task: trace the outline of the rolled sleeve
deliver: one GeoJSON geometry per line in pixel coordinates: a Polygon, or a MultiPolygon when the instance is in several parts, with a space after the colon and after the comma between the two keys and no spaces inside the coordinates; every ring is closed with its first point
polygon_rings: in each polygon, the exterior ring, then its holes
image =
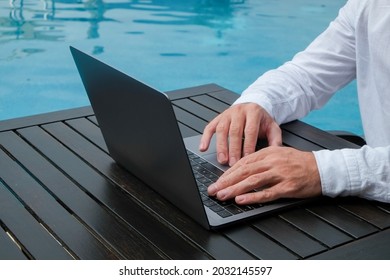
{"type": "Polygon", "coordinates": [[[316,160],[321,180],[322,190],[323,195],[332,197],[339,196],[357,196],[368,199],[386,202],[390,202],[390,147],[382,147],[374,148],[365,146],[360,149],[344,149],[331,151],[324,150],[313,152],[316,160]]]}
{"type": "Polygon", "coordinates": [[[354,79],[356,75],[356,59],[354,35],[354,30],[350,19],[349,12],[351,5],[349,1],[346,6],[340,10],[339,16],[333,21],[325,31],[321,34],[303,51],[294,56],[292,60],[285,63],[276,69],[268,71],[261,76],[244,91],[236,103],[242,103],[253,102],[263,107],[275,120],[279,124],[287,122],[304,117],[311,111],[322,107],[333,95],[338,90],[354,79]]]}

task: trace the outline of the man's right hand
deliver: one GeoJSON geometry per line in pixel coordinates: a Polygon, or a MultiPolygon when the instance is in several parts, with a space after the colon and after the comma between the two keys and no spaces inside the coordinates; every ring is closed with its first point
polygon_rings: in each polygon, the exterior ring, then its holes
{"type": "Polygon", "coordinates": [[[260,106],[254,103],[246,103],[242,104],[237,104],[229,108],[219,115],[208,124],[205,129],[202,136],[199,147],[200,151],[207,151],[212,137],[216,133],[217,143],[217,158],[220,164],[228,164],[232,166],[241,158],[251,153],[255,152],[256,145],[258,138],[267,138],[269,146],[282,146],[282,139],[281,130],[279,126],[269,114],[260,106]]]}

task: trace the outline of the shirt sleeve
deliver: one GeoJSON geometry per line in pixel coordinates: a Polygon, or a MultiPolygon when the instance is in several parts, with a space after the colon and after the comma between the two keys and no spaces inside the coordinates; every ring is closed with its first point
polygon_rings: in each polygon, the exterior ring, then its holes
{"type": "Polygon", "coordinates": [[[390,146],[374,148],[365,146],[360,149],[344,149],[331,151],[324,150],[313,152],[315,156],[320,175],[323,195],[334,197],[337,196],[358,196],[363,198],[385,202],[390,202],[390,146]]]}
{"type": "MultiPolygon", "coordinates": [[[[321,35],[314,40],[303,52],[299,53],[290,61],[276,69],[267,72],[246,89],[235,103],[253,102],[259,104],[270,113],[279,124],[301,118],[314,109],[322,107],[336,91],[344,86],[356,77],[356,40],[355,27],[363,13],[361,13],[370,1],[364,0],[349,0],[344,7],[340,9],[338,16],[321,35]]],[[[380,147],[365,146],[359,149],[322,150],[313,152],[317,163],[321,180],[323,195],[334,197],[339,196],[354,196],[390,203],[390,146],[380,147]]]]}
{"type": "Polygon", "coordinates": [[[340,11],[338,16],[321,35],[316,38],[305,50],[299,53],[290,61],[276,69],[268,71],[260,77],[242,93],[241,97],[234,104],[242,103],[253,102],[261,106],[280,124],[300,118],[308,114],[311,110],[321,108],[337,90],[341,88],[354,79],[356,75],[355,42],[353,23],[353,6],[348,2],[340,11]]]}

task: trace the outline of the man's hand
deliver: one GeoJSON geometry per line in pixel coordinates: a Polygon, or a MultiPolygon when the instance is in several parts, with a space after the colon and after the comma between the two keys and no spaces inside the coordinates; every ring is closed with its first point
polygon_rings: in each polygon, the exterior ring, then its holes
{"type": "Polygon", "coordinates": [[[236,203],[241,204],[263,203],[275,200],[281,198],[303,198],[317,196],[321,195],[321,187],[320,178],[315,158],[312,152],[303,152],[292,148],[282,147],[268,147],[243,158],[221,176],[217,182],[209,187],[208,192],[210,196],[215,196],[220,200],[226,200],[235,198],[236,203]],[[259,191],[254,192],[249,192],[255,189],[259,191]]]}
{"type": "Polygon", "coordinates": [[[252,103],[233,105],[214,119],[205,128],[200,145],[201,152],[207,150],[214,132],[217,137],[217,156],[219,163],[228,164],[232,167],[224,173],[217,182],[209,187],[208,191],[209,195],[214,196],[221,200],[235,199],[238,204],[262,203],[282,198],[303,198],[321,195],[321,184],[316,162],[313,153],[300,151],[291,148],[281,147],[282,143],[281,129],[269,114],[259,105],[252,103]],[[266,138],[270,146],[259,151],[254,152],[258,138],[266,138]]]}
{"type": "Polygon", "coordinates": [[[215,132],[217,139],[217,159],[222,164],[228,164],[232,166],[242,157],[250,154],[254,152],[258,138],[267,138],[269,146],[281,146],[282,142],[281,129],[271,116],[261,107],[254,103],[246,103],[244,104],[238,104],[231,107],[219,115],[206,126],[201,140],[199,149],[203,151],[207,150],[210,144],[210,140],[215,132]]]}

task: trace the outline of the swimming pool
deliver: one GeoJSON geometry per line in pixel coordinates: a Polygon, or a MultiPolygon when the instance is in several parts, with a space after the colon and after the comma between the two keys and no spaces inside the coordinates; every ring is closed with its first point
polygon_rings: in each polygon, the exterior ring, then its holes
{"type": "MultiPolygon", "coordinates": [[[[335,16],[346,0],[245,0],[105,0],[12,0],[0,2],[0,119],[5,119],[82,106],[89,104],[69,51],[69,45],[73,45],[164,91],[208,83],[215,83],[239,93],[265,71],[277,67],[303,48],[322,31],[335,16]]],[[[303,120],[324,129],[348,130],[361,135],[362,131],[356,96],[356,85],[353,83],[344,89],[323,109],[312,114],[303,120]]]]}

